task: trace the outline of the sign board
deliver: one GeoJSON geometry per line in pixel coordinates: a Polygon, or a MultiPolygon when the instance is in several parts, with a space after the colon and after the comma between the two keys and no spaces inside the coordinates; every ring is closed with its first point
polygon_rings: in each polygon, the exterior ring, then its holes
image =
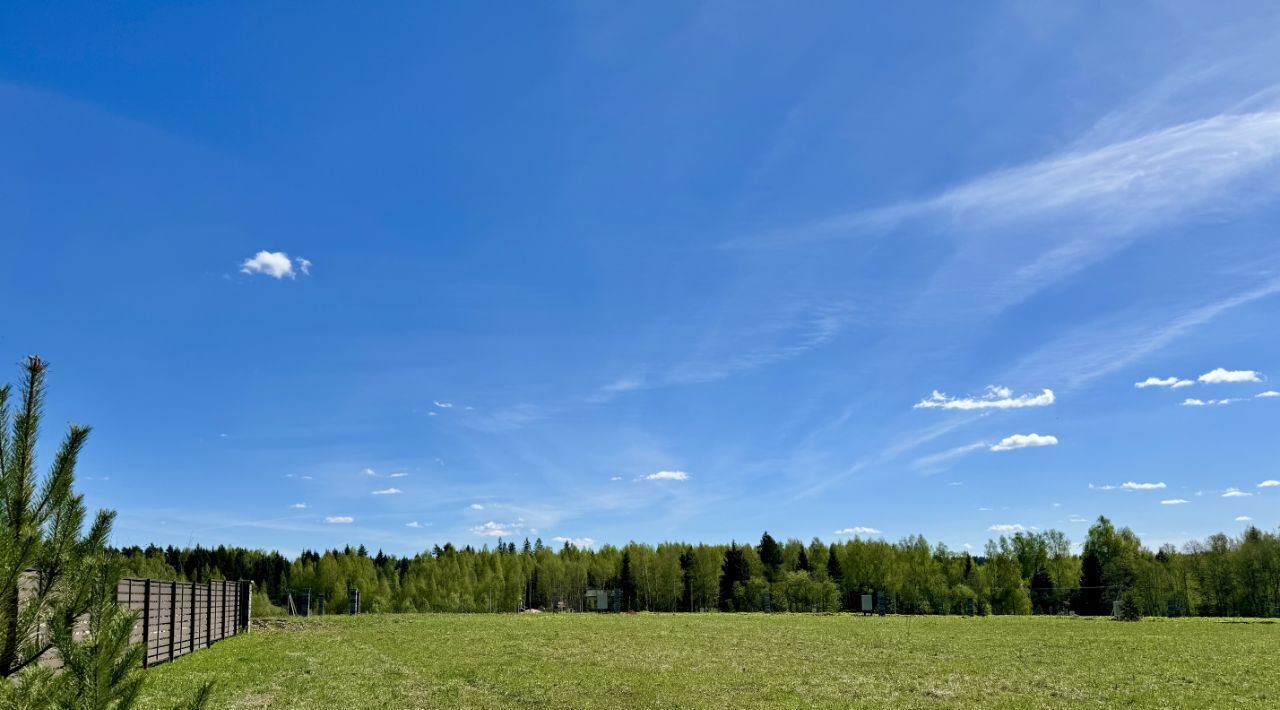
{"type": "Polygon", "coordinates": [[[868,614],[873,613],[873,595],[869,594],[863,594],[861,597],[861,609],[863,613],[868,614]]]}

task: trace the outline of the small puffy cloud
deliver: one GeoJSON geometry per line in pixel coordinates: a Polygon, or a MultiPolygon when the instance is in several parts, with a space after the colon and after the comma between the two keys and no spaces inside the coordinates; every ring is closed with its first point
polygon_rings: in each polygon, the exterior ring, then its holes
{"type": "Polygon", "coordinates": [[[1162,505],[1182,505],[1190,503],[1187,499],[1166,499],[1160,501],[1162,505]]]}
{"type": "Polygon", "coordinates": [[[522,527],[519,523],[498,523],[493,521],[489,521],[482,525],[474,527],[471,530],[474,534],[489,537],[510,537],[518,534],[522,527]]]}
{"type": "Polygon", "coordinates": [[[678,470],[665,470],[644,476],[644,480],[648,480],[652,481],[656,480],[687,481],[690,477],[686,472],[678,470]]]}
{"type": "Polygon", "coordinates": [[[1268,390],[1255,395],[1255,398],[1280,398],[1280,391],[1268,390]]]}
{"type": "Polygon", "coordinates": [[[933,391],[929,397],[915,404],[913,408],[920,409],[934,408],[956,410],[1006,409],[1047,406],[1054,403],[1056,397],[1051,389],[1044,389],[1040,395],[1025,394],[1015,397],[1008,387],[988,386],[982,395],[961,398],[951,397],[937,390],[933,391]]]}
{"type": "Polygon", "coordinates": [[[309,506],[304,502],[299,502],[291,505],[290,508],[295,509],[305,509],[309,506]]]}
{"type": "Polygon", "coordinates": [[[1253,495],[1252,493],[1239,490],[1238,488],[1232,487],[1222,493],[1221,497],[1227,498],[1244,497],[1248,497],[1253,495]]]}
{"type": "Polygon", "coordinates": [[[478,511],[484,509],[483,505],[476,503],[474,503],[469,506],[469,509],[478,511]]]}
{"type": "Polygon", "coordinates": [[[1265,488],[1280,487],[1280,480],[1271,479],[1260,482],[1257,486],[1259,488],[1265,488]]]}
{"type": "Polygon", "coordinates": [[[371,468],[366,468],[362,470],[363,474],[367,476],[376,476],[375,470],[371,468]]]}
{"type": "Polygon", "coordinates": [[[1252,521],[1252,517],[1245,515],[1240,515],[1242,516],[1237,516],[1234,520],[1237,522],[1247,522],[1252,521]]]}
{"type": "Polygon", "coordinates": [[[1032,433],[1030,434],[1017,434],[1006,437],[997,444],[990,447],[990,451],[997,452],[1032,447],[1052,446],[1058,444],[1059,440],[1055,436],[1032,433]]]}
{"type": "Polygon", "coordinates": [[[1217,368],[1209,372],[1200,375],[1198,379],[1201,383],[1210,384],[1256,382],[1261,382],[1260,373],[1250,370],[1227,370],[1223,368],[1217,368]]]}
{"type": "MultiPolygon", "coordinates": [[[[285,252],[269,252],[264,250],[259,252],[254,256],[241,262],[240,272],[248,274],[262,274],[276,279],[295,278],[294,262],[285,252]]],[[[303,259],[298,259],[297,264],[304,275],[308,275],[311,265],[310,261],[303,259]]]]}
{"type": "Polygon", "coordinates": [[[441,401],[437,400],[433,402],[434,406],[438,408],[447,409],[454,407],[453,403],[446,401],[441,401]]]}
{"type": "Polygon", "coordinates": [[[566,543],[576,548],[585,549],[593,547],[595,542],[592,538],[586,537],[571,537],[557,536],[552,539],[557,542],[566,543]]]}
{"type": "Polygon", "coordinates": [[[1136,382],[1134,386],[1139,389],[1151,387],[1165,387],[1173,389],[1181,388],[1193,385],[1194,381],[1172,377],[1162,378],[1150,377],[1140,382],[1136,382]]]}
{"type": "Polygon", "coordinates": [[[623,480],[623,476],[613,476],[609,479],[612,481],[619,481],[623,480]]]}
{"type": "Polygon", "coordinates": [[[405,524],[406,527],[418,529],[423,527],[423,525],[417,521],[412,521],[405,524]]]}
{"type": "Polygon", "coordinates": [[[1168,486],[1163,482],[1138,482],[1130,481],[1122,484],[1120,488],[1127,490],[1157,490],[1164,489],[1168,486]]]}
{"type": "Polygon", "coordinates": [[[400,489],[392,487],[383,489],[375,490],[370,493],[373,495],[396,495],[402,493],[400,489]]]}
{"type": "Polygon", "coordinates": [[[862,535],[860,534],[872,535],[881,534],[880,530],[871,527],[861,526],[854,526],[834,531],[834,534],[839,535],[862,535]]]}
{"type": "Polygon", "coordinates": [[[1015,532],[1022,532],[1027,530],[1028,528],[1021,524],[993,524],[988,529],[988,531],[1004,533],[1015,532]]]}
{"type": "Polygon", "coordinates": [[[328,524],[349,524],[354,522],[354,518],[350,516],[327,516],[324,521],[328,524]]]}
{"type": "Polygon", "coordinates": [[[309,275],[312,264],[310,260],[303,258],[296,258],[295,261],[300,271],[305,275],[309,275]]]}

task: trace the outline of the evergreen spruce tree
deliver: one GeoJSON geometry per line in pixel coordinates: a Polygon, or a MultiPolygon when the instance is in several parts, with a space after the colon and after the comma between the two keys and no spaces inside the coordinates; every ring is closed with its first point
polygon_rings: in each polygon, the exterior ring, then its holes
{"type": "Polygon", "coordinates": [[[749,580],[750,574],[749,566],[743,551],[734,543],[725,551],[719,593],[719,604],[722,611],[735,611],[735,586],[745,586],[749,580]]]}
{"type": "Polygon", "coordinates": [[[763,565],[766,579],[771,583],[775,581],[783,560],[781,547],[777,543],[766,531],[762,536],[758,551],[759,558],[763,565]]]}
{"type": "Polygon", "coordinates": [[[630,553],[628,550],[624,550],[621,559],[620,582],[623,610],[628,611],[634,610],[636,606],[636,585],[631,568],[630,553]]]}

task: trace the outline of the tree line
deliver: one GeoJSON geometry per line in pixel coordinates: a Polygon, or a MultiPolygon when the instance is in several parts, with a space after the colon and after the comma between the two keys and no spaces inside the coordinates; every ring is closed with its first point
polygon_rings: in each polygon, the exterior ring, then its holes
{"type": "Polygon", "coordinates": [[[1062,531],[1022,532],[989,541],[980,555],[931,545],[920,535],[893,541],[857,538],[840,542],[777,540],[766,532],[756,544],[635,543],[584,550],[567,543],[557,549],[529,539],[481,547],[444,545],[411,557],[398,557],[360,547],[320,552],[307,550],[292,561],[276,552],[230,548],[128,548],[117,551],[128,574],[167,580],[250,579],[256,583],[255,615],[277,613],[289,589],[325,595],[329,613],[346,612],[348,587],[360,589],[363,610],[374,612],[510,612],[524,609],[583,610],[586,589],[618,590],[622,610],[671,612],[732,611],[838,612],[860,610],[862,594],[880,595],[889,614],[1111,614],[1117,601],[1130,616],[1280,616],[1280,535],[1249,526],[1238,538],[1220,534],[1176,548],[1168,544],[1154,551],[1144,547],[1136,534],[1100,516],[1077,554],[1062,531]]]}

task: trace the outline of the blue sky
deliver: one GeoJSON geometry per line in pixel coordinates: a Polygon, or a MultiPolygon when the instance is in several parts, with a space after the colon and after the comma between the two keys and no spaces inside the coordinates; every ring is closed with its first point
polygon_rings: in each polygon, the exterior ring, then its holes
{"type": "Polygon", "coordinates": [[[1155,544],[1280,523],[1280,400],[1280,304],[1280,11],[1271,3],[1097,3],[940,4],[873,9],[837,4],[562,3],[329,5],[241,4],[11,4],[0,11],[0,290],[0,361],[39,352],[54,364],[46,446],[69,420],[95,426],[79,475],[88,505],[119,510],[115,542],[313,548],[361,542],[399,553],[528,537],[608,542],[788,537],[921,534],[957,549],[1009,530],[1061,528],[1079,542],[1090,519],[1105,513],[1155,544]]]}

